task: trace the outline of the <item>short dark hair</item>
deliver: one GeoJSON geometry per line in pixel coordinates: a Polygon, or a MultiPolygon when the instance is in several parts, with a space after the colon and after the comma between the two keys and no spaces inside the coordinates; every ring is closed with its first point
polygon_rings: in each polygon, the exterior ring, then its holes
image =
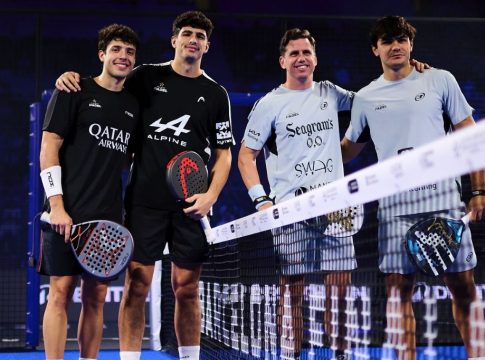
{"type": "Polygon", "coordinates": [[[116,23],[107,26],[98,31],[98,50],[105,52],[110,42],[114,40],[118,40],[131,45],[138,49],[140,45],[140,42],[137,33],[129,27],[125,25],[117,24],[116,23]]]}
{"type": "Polygon", "coordinates": [[[282,37],[280,43],[279,52],[280,50],[280,55],[284,55],[285,51],[286,53],[286,48],[288,44],[291,40],[306,39],[308,39],[314,50],[315,52],[316,45],[315,40],[312,36],[309,31],[305,29],[294,28],[286,31],[282,37]]]}
{"type": "Polygon", "coordinates": [[[413,42],[417,31],[406,19],[400,16],[388,16],[378,19],[372,28],[370,32],[370,39],[372,46],[377,47],[377,43],[380,38],[394,38],[398,36],[404,35],[408,37],[411,42],[413,42]]]}
{"type": "Polygon", "coordinates": [[[207,37],[209,39],[214,28],[213,24],[209,18],[205,16],[202,12],[198,11],[189,11],[181,14],[176,17],[173,23],[172,28],[172,32],[173,36],[177,36],[180,31],[184,26],[188,26],[199,29],[205,30],[207,37]]]}

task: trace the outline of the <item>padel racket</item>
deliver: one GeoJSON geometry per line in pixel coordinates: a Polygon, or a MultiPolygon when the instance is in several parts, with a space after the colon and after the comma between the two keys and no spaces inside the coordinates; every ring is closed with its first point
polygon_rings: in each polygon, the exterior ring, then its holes
{"type": "MultiPolygon", "coordinates": [[[[128,229],[114,222],[105,220],[94,220],[73,225],[71,229],[70,242],[73,253],[82,268],[93,277],[102,280],[107,280],[120,274],[127,266],[132,256],[134,248],[133,238],[128,229]]],[[[45,212],[41,216],[41,221],[50,224],[50,217],[49,213],[45,212]]]]}
{"type": "Polygon", "coordinates": [[[363,223],[364,215],[364,209],[362,204],[346,208],[330,213],[326,215],[328,222],[327,227],[325,231],[325,235],[329,236],[338,237],[346,237],[351,236],[357,233],[361,228],[363,223]]]}
{"type": "Polygon", "coordinates": [[[419,270],[425,274],[433,276],[438,276],[444,273],[454,261],[459,251],[463,232],[470,219],[470,214],[466,214],[461,220],[434,217],[423,220],[412,226],[407,232],[404,241],[405,248],[409,256],[419,270]]]}
{"type": "MultiPolygon", "coordinates": [[[[197,153],[193,151],[183,151],[172,158],[167,165],[167,173],[166,171],[167,182],[174,197],[179,200],[183,200],[196,194],[205,193],[208,188],[208,172],[202,157],[197,153]]],[[[207,216],[204,216],[200,221],[202,227],[207,237],[211,229],[207,216]]]]}
{"type": "MultiPolygon", "coordinates": [[[[326,231],[328,224],[328,219],[326,215],[322,215],[304,220],[300,222],[308,228],[316,232],[318,232],[319,235],[324,236],[326,235],[326,231]]],[[[289,229],[293,231],[293,229],[294,225],[289,225],[289,229]]]]}

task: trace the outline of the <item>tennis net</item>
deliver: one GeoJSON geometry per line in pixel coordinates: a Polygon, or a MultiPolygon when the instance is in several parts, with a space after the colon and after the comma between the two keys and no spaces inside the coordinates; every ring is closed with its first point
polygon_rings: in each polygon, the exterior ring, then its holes
{"type": "MultiPolygon", "coordinates": [[[[443,267],[464,266],[485,254],[484,248],[480,246],[485,236],[483,222],[470,225],[476,251],[464,239],[469,235],[463,234],[460,252],[466,254],[451,263],[449,252],[441,250],[423,251],[430,276],[417,272],[416,285],[411,290],[416,326],[409,328],[411,319],[398,310],[404,306],[401,294],[395,288],[386,293],[386,280],[378,266],[384,267],[391,273],[415,264],[408,255],[402,260],[406,232],[414,223],[430,217],[459,219],[462,214],[456,180],[469,173],[485,168],[485,120],[475,127],[459,131],[430,144],[361,170],[332,183],[265,210],[214,228],[208,261],[204,265],[199,287],[202,310],[202,328],[201,359],[339,359],[342,354],[349,359],[394,359],[398,350],[407,355],[415,349],[406,340],[409,333],[416,335],[418,358],[435,359],[467,359],[451,310],[451,294],[440,277],[434,276],[443,267]],[[378,236],[388,239],[385,249],[378,241],[378,236]],[[379,253],[397,256],[380,260],[379,253]],[[350,282],[346,270],[353,268],[350,282]]],[[[477,299],[471,306],[471,315],[465,325],[470,326],[470,347],[484,352],[485,328],[482,299],[485,292],[485,267],[479,260],[475,272],[477,299]]],[[[173,329],[173,300],[170,284],[170,261],[163,261],[161,344],[167,350],[176,352],[177,347],[173,329]]],[[[424,240],[413,245],[426,248],[437,237],[449,243],[458,234],[445,235],[441,227],[438,231],[423,235],[424,230],[414,231],[424,240]]],[[[463,328],[463,321],[456,321],[463,328]]]]}

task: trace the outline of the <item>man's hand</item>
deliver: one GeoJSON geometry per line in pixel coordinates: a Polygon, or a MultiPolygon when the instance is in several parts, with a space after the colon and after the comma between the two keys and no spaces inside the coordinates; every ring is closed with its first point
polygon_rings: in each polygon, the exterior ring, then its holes
{"type": "Polygon", "coordinates": [[[410,65],[415,67],[414,68],[419,72],[422,72],[427,69],[431,69],[432,68],[429,64],[420,62],[414,59],[410,59],[410,65]]]}
{"type": "Polygon", "coordinates": [[[76,92],[81,90],[79,83],[80,83],[80,76],[78,73],[70,71],[71,72],[66,72],[62,74],[59,78],[57,78],[55,85],[58,90],[63,91],[70,93],[71,91],[76,92]]]}
{"type": "Polygon", "coordinates": [[[50,224],[52,229],[61,235],[64,235],[64,239],[67,244],[71,233],[71,228],[73,223],[72,219],[69,215],[65,210],[63,206],[55,206],[51,208],[50,215],[50,224]]]}
{"type": "Polygon", "coordinates": [[[269,208],[273,206],[274,205],[270,202],[271,203],[267,203],[262,205],[258,208],[258,211],[262,211],[269,208]]]}
{"type": "Polygon", "coordinates": [[[471,221],[479,221],[484,218],[485,212],[485,196],[480,195],[478,196],[473,196],[470,200],[468,206],[470,212],[471,210],[471,215],[470,217],[471,221]]]}
{"type": "Polygon", "coordinates": [[[199,220],[208,214],[211,208],[216,201],[207,191],[206,193],[196,194],[184,200],[188,203],[193,203],[193,205],[189,207],[184,209],[185,214],[189,217],[194,220],[199,220]]]}

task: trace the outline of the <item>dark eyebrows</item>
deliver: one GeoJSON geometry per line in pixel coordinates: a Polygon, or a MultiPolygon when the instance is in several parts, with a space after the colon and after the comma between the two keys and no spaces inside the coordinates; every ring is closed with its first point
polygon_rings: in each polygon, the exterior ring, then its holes
{"type": "Polygon", "coordinates": [[[409,39],[409,36],[404,34],[399,34],[401,35],[391,36],[385,35],[380,38],[381,41],[384,42],[391,42],[394,40],[402,41],[405,40],[409,39]]]}
{"type": "MultiPolygon", "coordinates": [[[[207,37],[205,33],[206,32],[200,31],[195,31],[197,37],[204,39],[207,37]]],[[[180,33],[184,36],[188,36],[194,33],[194,31],[190,30],[185,30],[180,33]]]]}
{"type": "Polygon", "coordinates": [[[296,55],[300,53],[300,51],[304,54],[311,54],[313,53],[310,49],[296,50],[296,49],[291,51],[287,54],[290,55],[296,55]]]}

